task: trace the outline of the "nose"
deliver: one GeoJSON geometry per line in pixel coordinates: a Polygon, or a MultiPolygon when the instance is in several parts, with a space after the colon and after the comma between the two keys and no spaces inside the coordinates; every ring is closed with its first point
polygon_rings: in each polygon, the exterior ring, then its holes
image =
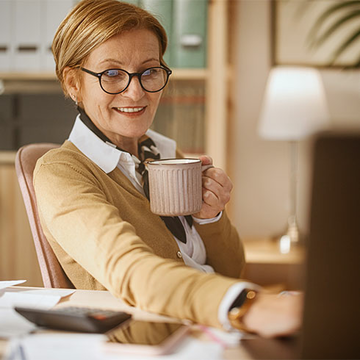
{"type": "Polygon", "coordinates": [[[134,101],[138,101],[139,100],[144,96],[145,92],[143,88],[142,88],[138,77],[137,76],[133,76],[128,86],[125,91],[122,92],[122,95],[126,97],[130,98],[134,101]]]}

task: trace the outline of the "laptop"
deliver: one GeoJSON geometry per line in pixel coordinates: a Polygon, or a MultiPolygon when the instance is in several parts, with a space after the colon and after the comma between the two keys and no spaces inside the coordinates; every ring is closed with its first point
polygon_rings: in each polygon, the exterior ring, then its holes
{"type": "Polygon", "coordinates": [[[303,318],[303,325],[299,336],[285,339],[254,339],[241,342],[254,358],[263,359],[360,359],[360,132],[329,132],[318,134],[314,140],[312,155],[312,174],[309,229],[309,234],[306,240],[306,258],[303,281],[303,289],[305,294],[303,318]]]}

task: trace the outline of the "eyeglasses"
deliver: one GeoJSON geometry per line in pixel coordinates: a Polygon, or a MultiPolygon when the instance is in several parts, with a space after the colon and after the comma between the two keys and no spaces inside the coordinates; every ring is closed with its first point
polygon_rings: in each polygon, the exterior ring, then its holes
{"type": "Polygon", "coordinates": [[[137,77],[142,88],[144,90],[151,93],[159,92],[165,87],[172,72],[168,67],[152,67],[145,70],[140,73],[130,73],[122,69],[109,69],[99,73],[94,72],[80,66],[81,70],[91,75],[98,77],[100,86],[104,92],[114,95],[121,93],[127,89],[133,77],[137,77]]]}

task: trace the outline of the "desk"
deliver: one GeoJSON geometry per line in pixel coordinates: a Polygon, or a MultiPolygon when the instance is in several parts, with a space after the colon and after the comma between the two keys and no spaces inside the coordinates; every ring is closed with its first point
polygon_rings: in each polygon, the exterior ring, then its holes
{"type": "MultiPolygon", "coordinates": [[[[135,308],[130,307],[126,305],[120,300],[113,297],[109,292],[105,291],[75,290],[74,294],[62,299],[56,307],[74,306],[83,306],[94,307],[126,311],[132,313],[134,318],[139,319],[143,319],[155,321],[160,321],[164,320],[169,321],[176,321],[166,317],[148,313],[135,308]]],[[[228,360],[249,359],[254,359],[254,357],[250,356],[245,347],[241,342],[236,346],[223,349],[223,355],[222,359],[228,360]]],[[[198,326],[194,325],[191,331],[191,336],[199,339],[204,342],[204,347],[207,342],[211,341],[208,335],[201,331],[198,326]]],[[[0,340],[0,360],[6,349],[7,342],[6,340],[0,340]]],[[[21,287],[13,287],[13,289],[19,289],[19,291],[31,288],[21,287]]],[[[282,358],[280,355],[275,358],[282,358]]],[[[199,358],[198,360],[203,360],[199,358]]]]}
{"type": "Polygon", "coordinates": [[[278,241],[274,239],[249,239],[244,241],[244,245],[246,258],[245,278],[253,282],[263,286],[277,286],[288,289],[298,289],[301,284],[302,272],[302,267],[305,257],[304,247],[300,246],[296,246],[291,249],[289,253],[285,254],[280,253],[278,243],[278,241]]]}

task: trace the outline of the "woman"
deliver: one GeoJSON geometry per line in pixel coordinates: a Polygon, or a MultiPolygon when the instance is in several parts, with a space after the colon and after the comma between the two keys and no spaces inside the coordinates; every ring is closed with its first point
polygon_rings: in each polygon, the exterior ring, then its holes
{"type": "MultiPolygon", "coordinates": [[[[77,103],[80,114],[77,118],[69,138],[61,147],[46,154],[38,163],[34,173],[34,181],[40,216],[45,234],[66,273],[76,288],[91,289],[106,289],[129,304],[149,311],[219,327],[231,328],[227,313],[231,307],[246,309],[252,304],[249,311],[231,322],[232,326],[243,327],[266,336],[281,335],[294,331],[299,326],[299,301],[259,292],[255,285],[238,280],[244,267],[244,253],[238,234],[227,217],[224,207],[229,200],[232,187],[231,181],[221,169],[211,167],[203,175],[203,206],[200,212],[191,217],[175,218],[181,236],[165,221],[150,212],[149,203],[142,186],[144,172],[143,161],[148,157],[181,157],[174,141],[150,130],[163,90],[171,73],[162,59],[168,42],[164,30],[157,20],[145,11],[132,5],[112,0],[84,0],[77,4],[60,26],[53,41],[53,52],[56,64],[56,72],[65,93],[77,103]],[[265,325],[257,323],[264,315],[270,317],[265,325]],[[279,328],[271,324],[275,318],[279,328]],[[282,311],[284,305],[288,306],[288,312],[282,311]]],[[[200,159],[205,164],[211,163],[211,159],[205,156],[200,159]]]]}

